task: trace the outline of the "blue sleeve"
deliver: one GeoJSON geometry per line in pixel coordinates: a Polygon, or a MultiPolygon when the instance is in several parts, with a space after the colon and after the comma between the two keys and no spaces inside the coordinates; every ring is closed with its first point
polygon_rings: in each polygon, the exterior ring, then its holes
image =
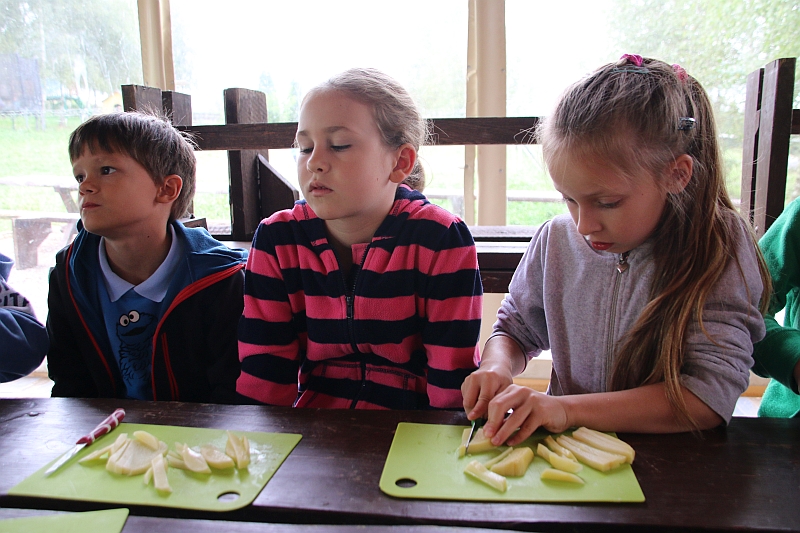
{"type": "Polygon", "coordinates": [[[0,382],[12,381],[29,374],[41,364],[49,348],[49,341],[45,327],[29,314],[15,310],[0,307],[0,351],[0,382]]]}

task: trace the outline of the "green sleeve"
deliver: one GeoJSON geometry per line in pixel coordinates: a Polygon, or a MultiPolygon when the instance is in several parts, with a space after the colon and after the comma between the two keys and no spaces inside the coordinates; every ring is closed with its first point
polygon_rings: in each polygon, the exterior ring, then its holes
{"type": "Polygon", "coordinates": [[[755,361],[753,371],[760,376],[773,378],[797,393],[798,386],[793,377],[793,371],[800,358],[800,199],[796,199],[786,208],[761,239],[759,243],[771,275],[773,286],[773,295],[768,313],[765,317],[766,335],[763,340],[755,344],[753,357],[755,361]],[[773,316],[782,309],[786,309],[784,326],[779,325],[773,316]]]}

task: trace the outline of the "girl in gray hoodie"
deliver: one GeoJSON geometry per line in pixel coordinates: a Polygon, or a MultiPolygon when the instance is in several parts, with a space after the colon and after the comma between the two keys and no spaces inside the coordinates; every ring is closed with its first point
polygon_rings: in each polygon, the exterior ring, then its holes
{"type": "Polygon", "coordinates": [[[770,295],[769,277],[749,224],[736,212],[726,191],[712,110],[706,92],[682,67],[627,53],[616,63],[607,64],[570,87],[537,132],[554,186],[562,194],[570,212],[541,225],[516,271],[483,352],[481,367],[463,383],[464,406],[469,419],[488,417],[484,431],[497,444],[517,445],[539,427],[555,433],[580,425],[604,431],[641,432],[674,432],[712,428],[730,420],[738,397],[748,385],[753,343],[764,337],[763,311],[770,295]],[[528,359],[547,349],[552,351],[553,367],[547,395],[512,384],[512,377],[523,370],[528,359]]]}

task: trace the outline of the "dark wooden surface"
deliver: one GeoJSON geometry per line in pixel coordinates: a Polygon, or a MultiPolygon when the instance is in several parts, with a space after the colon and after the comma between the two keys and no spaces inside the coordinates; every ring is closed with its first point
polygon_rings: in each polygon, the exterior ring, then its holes
{"type": "MultiPolygon", "coordinates": [[[[254,522],[237,522],[226,520],[207,520],[136,516],[129,515],[121,533],[151,533],[158,532],[181,533],[351,533],[355,532],[360,533],[487,533],[498,532],[502,530],[462,527],[387,525],[355,525],[258,523],[254,522]]],[[[4,531],[2,520],[59,514],[63,512],[22,509],[0,509],[0,531],[4,531]]]]}
{"type": "Polygon", "coordinates": [[[67,449],[117,406],[127,409],[126,422],[201,427],[237,430],[302,433],[301,441],[250,507],[222,514],[129,505],[133,516],[315,524],[434,525],[544,531],[663,531],[688,530],[725,531],[800,531],[800,420],[735,418],[728,427],[704,432],[700,438],[688,434],[668,435],[621,434],[638,452],[633,468],[647,501],[639,504],[582,504],[492,503],[395,499],[380,492],[379,480],[397,423],[401,421],[463,425],[467,424],[463,412],[310,410],[266,407],[50,398],[44,399],[0,400],[0,507],[80,511],[111,507],[96,503],[12,497],[6,491],[67,449]]]}

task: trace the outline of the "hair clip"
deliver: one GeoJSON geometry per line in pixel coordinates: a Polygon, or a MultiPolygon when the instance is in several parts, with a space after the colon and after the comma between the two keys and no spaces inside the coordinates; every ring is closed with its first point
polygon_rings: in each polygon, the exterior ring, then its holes
{"type": "Polygon", "coordinates": [[[695,128],[696,122],[695,118],[687,117],[679,117],[679,124],[678,131],[687,131],[695,128]]]}
{"type": "Polygon", "coordinates": [[[620,58],[620,60],[627,60],[634,64],[637,67],[642,67],[643,61],[643,56],[636,54],[623,54],[620,58]]]}
{"type": "Polygon", "coordinates": [[[643,74],[650,73],[649,69],[645,67],[627,66],[623,66],[621,67],[616,67],[612,69],[612,72],[624,72],[639,73],[643,74]]]}
{"type": "Polygon", "coordinates": [[[672,67],[676,75],[681,82],[686,82],[688,79],[688,74],[684,68],[677,64],[673,64],[672,67]]]}

